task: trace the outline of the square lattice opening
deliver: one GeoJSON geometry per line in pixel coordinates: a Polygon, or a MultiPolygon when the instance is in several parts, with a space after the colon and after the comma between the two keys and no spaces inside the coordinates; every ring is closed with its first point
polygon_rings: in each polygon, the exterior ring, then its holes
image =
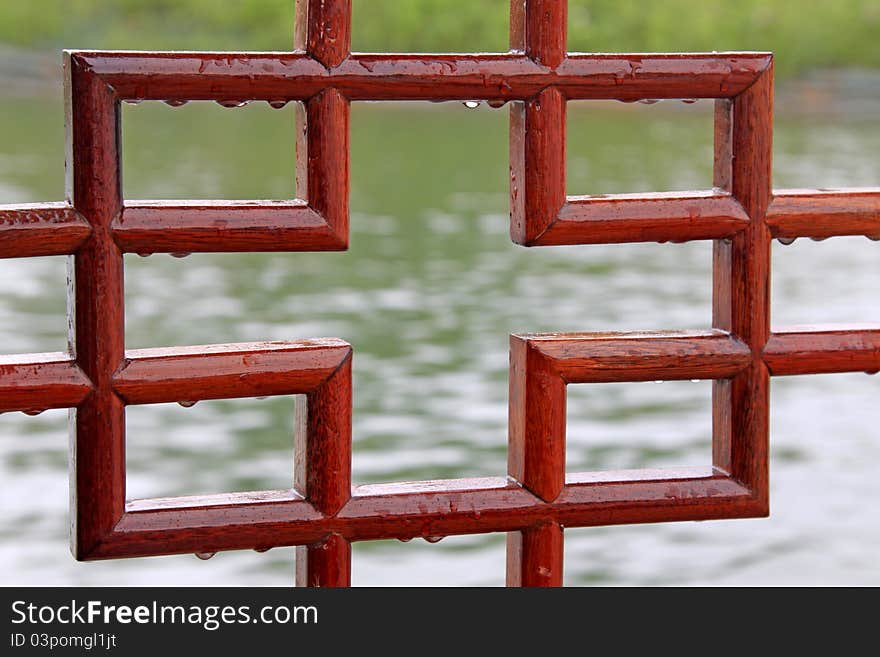
{"type": "Polygon", "coordinates": [[[569,196],[683,191],[688,190],[711,190],[713,186],[713,143],[714,101],[710,99],[662,100],[644,99],[634,103],[622,103],[618,101],[569,101],[566,110],[566,191],[569,196]]]}
{"type": "Polygon", "coordinates": [[[135,499],[292,489],[294,485],[294,440],[296,395],[260,399],[254,398],[199,401],[185,400],[175,403],[129,406],[126,411],[127,499],[135,499]]]}
{"type": "Polygon", "coordinates": [[[68,258],[64,256],[7,259],[0,260],[0,340],[3,354],[18,354],[48,352],[66,352],[68,339],[67,296],[68,258]]]}
{"type": "Polygon", "coordinates": [[[196,101],[176,106],[180,101],[171,100],[175,107],[159,101],[147,101],[134,105],[122,103],[123,158],[123,190],[125,199],[218,199],[239,200],[256,199],[291,200],[296,197],[295,175],[296,165],[296,102],[274,109],[264,102],[252,102],[237,108],[236,101],[222,101],[226,106],[210,101],[196,101]]]}
{"type": "Polygon", "coordinates": [[[570,385],[567,389],[566,467],[568,473],[598,471],[631,470],[688,466],[709,466],[712,461],[712,382],[695,379],[691,381],[675,381],[570,385]]]}
{"type": "Polygon", "coordinates": [[[773,248],[772,305],[772,320],[774,328],[792,325],[829,324],[845,322],[880,323],[880,243],[857,236],[838,236],[819,242],[802,237],[788,245],[775,240],[773,248]]]}

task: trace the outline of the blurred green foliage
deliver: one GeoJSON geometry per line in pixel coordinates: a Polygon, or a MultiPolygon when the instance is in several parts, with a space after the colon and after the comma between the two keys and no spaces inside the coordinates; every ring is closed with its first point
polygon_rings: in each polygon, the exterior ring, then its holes
{"type": "MultiPolygon", "coordinates": [[[[850,66],[880,66],[880,0],[593,0],[570,0],[569,49],[574,51],[615,52],[737,50],[773,50],[777,55],[777,71],[787,75],[815,67],[850,66]]],[[[232,2],[205,0],[4,0],[0,5],[0,42],[35,48],[79,47],[141,49],[213,49],[282,50],[291,48],[294,0],[239,0],[232,2]]],[[[362,51],[506,51],[508,0],[354,0],[353,48],[362,51]]]]}

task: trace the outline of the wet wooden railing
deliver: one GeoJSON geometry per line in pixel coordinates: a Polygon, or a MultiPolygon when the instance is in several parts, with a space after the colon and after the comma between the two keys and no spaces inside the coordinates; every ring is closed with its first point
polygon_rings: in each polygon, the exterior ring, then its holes
{"type": "Polygon", "coordinates": [[[350,583],[350,543],[363,540],[509,532],[507,578],[510,585],[560,585],[563,567],[563,527],[764,516],[768,514],[768,408],[770,375],[880,370],[880,326],[808,327],[771,332],[769,287],[771,240],[852,235],[880,238],[880,190],[771,191],[773,60],[769,53],[655,54],[569,54],[566,50],[566,1],[512,0],[510,53],[450,55],[350,54],[350,0],[300,0],[297,4],[296,50],[286,53],[66,52],[67,203],[0,207],[0,257],[72,256],[71,353],[1,358],[0,411],[35,412],[47,408],[76,407],[73,442],[72,546],[78,560],[298,546],[298,583],[315,586],[344,586],[350,583]],[[330,251],[348,247],[349,105],[352,100],[450,100],[510,103],[510,196],[512,240],[527,246],[652,241],[714,240],[714,330],[694,332],[518,335],[511,338],[508,477],[351,486],[351,346],[337,339],[124,351],[123,253],[231,251],[330,251]],[[229,107],[256,100],[279,106],[295,101],[303,104],[297,173],[299,198],[284,202],[142,201],[123,199],[120,181],[120,101],[213,101],[229,107]],[[265,395],[306,395],[298,414],[295,486],[289,490],[199,497],[127,501],[125,491],[125,411],[126,405],[265,395]],[[674,194],[567,196],[565,190],[565,120],[567,100],[633,99],[716,98],[714,189],[674,194]],[[713,462],[703,468],[570,474],[565,473],[566,384],[696,378],[713,380],[713,462]]]}

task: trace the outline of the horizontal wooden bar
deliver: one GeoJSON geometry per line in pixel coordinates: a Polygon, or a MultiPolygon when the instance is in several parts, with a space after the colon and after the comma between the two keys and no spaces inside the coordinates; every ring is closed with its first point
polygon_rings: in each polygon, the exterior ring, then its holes
{"type": "Polygon", "coordinates": [[[47,353],[0,356],[0,412],[17,411],[36,413],[52,408],[67,408],[77,406],[92,389],[92,384],[67,353],[47,353]]]}
{"type": "Polygon", "coordinates": [[[747,89],[772,63],[772,52],[720,52],[716,53],[653,54],[570,54],[555,71],[556,77],[566,82],[559,85],[569,100],[610,98],[628,101],[643,99],[678,99],[735,97],[747,89]]]}
{"type": "Polygon", "coordinates": [[[793,327],[772,333],[763,353],[764,360],[772,375],[791,375],[848,372],[860,372],[877,373],[880,369],[880,325],[871,325],[812,326],[793,327]]]}
{"type": "Polygon", "coordinates": [[[356,486],[351,499],[335,517],[321,517],[310,504],[289,491],[270,491],[265,499],[250,500],[243,494],[188,499],[189,508],[164,500],[145,500],[128,503],[127,511],[114,530],[87,559],[94,559],[271,547],[314,543],[333,533],[351,541],[422,537],[433,540],[452,535],[516,531],[550,520],[568,527],[755,516],[767,513],[745,487],[708,467],[646,471],[644,480],[631,471],[611,472],[571,479],[555,502],[546,504],[520,486],[502,477],[356,486]]]}
{"type": "Polygon", "coordinates": [[[747,88],[772,62],[772,54],[747,52],[676,54],[574,54],[553,69],[538,64],[521,53],[444,55],[434,54],[354,54],[329,70],[302,52],[271,53],[131,52],[70,51],[70,56],[108,83],[123,100],[304,100],[331,86],[351,100],[521,100],[535,96],[548,86],[556,86],[568,99],[709,98],[736,96],[747,88]]]}
{"type": "Polygon", "coordinates": [[[857,188],[853,189],[820,190],[800,189],[776,190],[767,215],[767,222],[774,237],[789,238],[805,237],[822,238],[849,235],[865,235],[875,240],[880,240],[880,188],[857,188]]]}
{"type": "Polygon", "coordinates": [[[227,504],[217,504],[214,496],[208,499],[190,498],[193,507],[164,507],[165,500],[128,502],[126,511],[112,532],[91,553],[82,556],[86,560],[185,553],[199,553],[238,549],[263,549],[285,545],[309,544],[319,541],[325,535],[326,519],[310,504],[293,493],[282,499],[262,501],[244,501],[240,494],[226,496],[227,504]]]}
{"type": "Polygon", "coordinates": [[[613,333],[554,333],[513,335],[513,339],[522,340],[549,360],[554,370],[568,383],[590,383],[661,380],[708,379],[731,378],[745,369],[752,361],[752,354],[746,345],[726,332],[714,329],[702,331],[637,332],[613,333]]]}
{"type": "Polygon", "coordinates": [[[346,250],[349,236],[337,234],[327,222],[303,201],[140,201],[128,202],[120,218],[112,223],[114,239],[124,252],[148,253],[187,252],[326,251],[346,250]]]}
{"type": "Polygon", "coordinates": [[[67,255],[74,253],[90,234],[91,229],[88,223],[68,203],[56,203],[0,205],[0,258],[12,258],[38,256],[67,255]]]}
{"type": "Polygon", "coordinates": [[[200,400],[279,395],[305,394],[313,392],[333,374],[351,354],[351,346],[338,339],[316,339],[294,342],[271,342],[150,349],[127,351],[123,365],[113,380],[114,391],[128,404],[147,404],[179,401],[192,402],[200,400]]]}
{"type": "Polygon", "coordinates": [[[141,499],[126,501],[125,513],[134,513],[173,510],[181,510],[203,508],[228,507],[257,507],[262,504],[282,504],[303,501],[304,497],[294,489],[259,491],[207,495],[141,499]]]}
{"type": "Polygon", "coordinates": [[[579,527],[642,523],[761,517],[768,515],[768,508],[745,485],[723,474],[690,478],[677,477],[673,475],[669,479],[619,483],[605,482],[597,484],[589,482],[565,486],[554,504],[558,521],[565,527],[579,527]]]}
{"type": "Polygon", "coordinates": [[[737,200],[725,193],[708,191],[702,192],[603,195],[568,197],[557,218],[532,244],[539,245],[600,244],[634,242],[683,242],[691,240],[720,239],[731,237],[745,228],[750,219],[737,200]]]}

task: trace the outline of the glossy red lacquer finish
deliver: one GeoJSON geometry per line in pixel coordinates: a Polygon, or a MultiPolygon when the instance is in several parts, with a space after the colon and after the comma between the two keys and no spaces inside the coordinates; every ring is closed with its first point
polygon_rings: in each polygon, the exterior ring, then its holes
{"type": "Polygon", "coordinates": [[[567,54],[564,0],[511,0],[511,52],[474,55],[350,54],[351,8],[349,0],[297,0],[295,51],[284,53],[184,53],[70,52],[65,54],[68,146],[68,202],[0,207],[0,257],[73,255],[71,353],[0,357],[0,411],[74,407],[71,534],[76,558],[95,559],[298,545],[297,583],[309,586],[348,586],[352,541],[509,531],[507,579],[514,586],[559,586],[563,571],[563,527],[764,516],[768,513],[768,408],[770,375],[880,370],[880,326],[803,327],[771,332],[769,321],[770,242],[773,237],[880,236],[880,189],[771,191],[772,57],[766,53],[658,54],[567,54]],[[122,253],[217,251],[329,251],[347,248],[350,100],[510,100],[511,237],[524,246],[708,239],[714,241],[714,330],[694,332],[512,335],[508,477],[351,486],[351,347],[336,339],[124,351],[122,253]],[[284,201],[132,201],[121,198],[119,103],[140,100],[214,100],[232,106],[243,100],[298,101],[297,198],[284,201]],[[299,395],[294,436],[296,459],[293,486],[285,490],[146,500],[125,500],[125,405],[264,395],[299,395]],[[565,189],[565,109],[569,99],[716,98],[714,189],[679,193],[567,196],[565,189]],[[713,463],[707,467],[569,474],[565,472],[566,385],[570,384],[705,378],[713,381],[713,463]]]}

